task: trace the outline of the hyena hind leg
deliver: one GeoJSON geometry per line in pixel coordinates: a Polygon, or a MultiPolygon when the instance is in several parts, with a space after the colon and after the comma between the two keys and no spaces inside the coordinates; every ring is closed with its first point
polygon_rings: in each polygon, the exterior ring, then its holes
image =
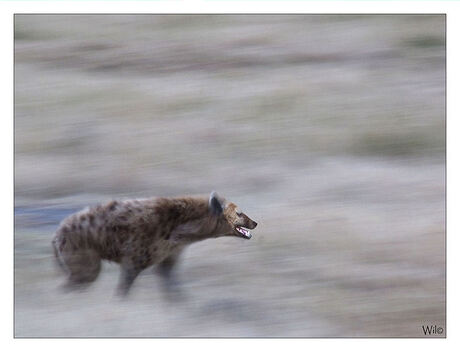
{"type": "Polygon", "coordinates": [[[101,266],[101,259],[96,251],[89,249],[82,249],[69,253],[62,253],[61,258],[63,262],[63,266],[67,269],[68,275],[67,283],[63,286],[66,291],[86,288],[89,284],[96,280],[100,272],[101,266]]]}

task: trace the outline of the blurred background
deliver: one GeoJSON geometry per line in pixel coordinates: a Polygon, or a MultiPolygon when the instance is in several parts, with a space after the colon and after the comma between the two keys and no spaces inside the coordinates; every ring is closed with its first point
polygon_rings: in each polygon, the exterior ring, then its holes
{"type": "Polygon", "coordinates": [[[380,15],[376,16],[230,15],[15,15],[15,336],[20,337],[156,337],[230,337],[423,336],[422,325],[445,325],[445,16],[380,15]],[[59,290],[65,276],[55,267],[50,242],[54,231],[65,216],[85,206],[117,198],[128,198],[210,193],[213,189],[235,203],[259,224],[250,241],[232,238],[205,241],[188,247],[178,272],[186,298],[178,302],[166,300],[152,271],[147,269],[136,281],[128,299],[122,302],[114,297],[119,267],[105,262],[99,279],[85,292],[64,294],[59,290]]]}

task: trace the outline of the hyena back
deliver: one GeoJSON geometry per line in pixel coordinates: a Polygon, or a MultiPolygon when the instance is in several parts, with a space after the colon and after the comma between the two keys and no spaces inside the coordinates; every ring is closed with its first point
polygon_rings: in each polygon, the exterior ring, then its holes
{"type": "Polygon", "coordinates": [[[52,244],[57,261],[68,275],[67,287],[71,288],[89,284],[97,278],[101,268],[101,260],[107,260],[120,264],[121,272],[118,289],[120,294],[126,294],[137,276],[143,269],[157,264],[159,274],[163,279],[165,287],[169,292],[174,283],[173,269],[183,249],[189,244],[210,238],[233,236],[249,239],[251,235],[248,229],[256,228],[257,223],[241,212],[237,206],[212,192],[209,197],[160,198],[140,200],[112,201],[107,204],[87,208],[64,219],[55,234],[52,244]]]}

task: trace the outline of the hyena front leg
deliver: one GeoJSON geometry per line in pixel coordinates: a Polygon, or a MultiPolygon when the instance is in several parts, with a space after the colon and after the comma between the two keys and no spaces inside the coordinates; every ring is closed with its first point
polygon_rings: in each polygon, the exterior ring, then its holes
{"type": "Polygon", "coordinates": [[[119,282],[117,292],[119,296],[126,296],[128,293],[134,281],[139,274],[144,268],[143,266],[137,265],[131,260],[123,260],[121,264],[121,270],[119,282]]]}
{"type": "Polygon", "coordinates": [[[183,294],[180,289],[176,274],[177,265],[181,251],[178,251],[169,256],[156,266],[156,271],[159,275],[161,279],[163,288],[168,298],[176,299],[183,298],[183,294]]]}

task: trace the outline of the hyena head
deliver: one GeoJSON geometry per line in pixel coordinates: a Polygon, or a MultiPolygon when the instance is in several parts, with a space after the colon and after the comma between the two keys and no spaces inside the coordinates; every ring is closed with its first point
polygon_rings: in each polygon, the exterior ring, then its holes
{"type": "Polygon", "coordinates": [[[212,192],[209,198],[209,208],[212,214],[218,218],[218,227],[216,231],[222,236],[232,236],[241,237],[249,240],[252,236],[249,229],[254,229],[257,225],[257,223],[251,219],[245,214],[232,202],[228,202],[223,198],[219,196],[216,192],[212,192]]]}

